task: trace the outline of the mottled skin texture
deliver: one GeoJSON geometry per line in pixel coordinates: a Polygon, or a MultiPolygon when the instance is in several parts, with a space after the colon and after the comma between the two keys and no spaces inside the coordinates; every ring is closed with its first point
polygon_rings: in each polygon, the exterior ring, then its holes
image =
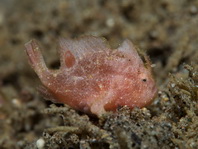
{"type": "Polygon", "coordinates": [[[138,107],[143,107],[149,104],[155,96],[157,91],[153,77],[152,77],[150,64],[148,59],[146,59],[147,63],[144,64],[133,45],[129,40],[125,40],[121,46],[113,50],[108,47],[104,39],[92,36],[85,36],[80,38],[72,40],[70,39],[60,39],[59,45],[59,49],[61,65],[59,70],[49,70],[46,66],[38,45],[35,40],[32,40],[25,45],[30,64],[36,72],[45,88],[43,88],[43,92],[50,97],[51,100],[55,102],[68,104],[75,109],[88,113],[91,113],[99,116],[103,114],[107,111],[115,111],[117,107],[126,105],[131,108],[138,107]]]}

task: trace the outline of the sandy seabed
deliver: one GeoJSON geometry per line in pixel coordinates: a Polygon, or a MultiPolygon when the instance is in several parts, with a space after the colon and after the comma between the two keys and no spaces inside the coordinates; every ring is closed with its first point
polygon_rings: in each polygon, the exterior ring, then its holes
{"type": "Polygon", "coordinates": [[[64,149],[75,149],[79,148],[84,149],[132,149],[155,149],[159,148],[166,149],[172,148],[179,149],[194,149],[198,148],[198,36],[198,1],[194,0],[184,0],[180,1],[166,0],[97,0],[59,0],[55,1],[43,0],[0,0],[0,149],[64,149]],[[128,38],[138,47],[147,53],[155,66],[153,72],[158,85],[159,90],[158,95],[150,106],[142,109],[135,108],[131,110],[126,107],[119,108],[116,113],[108,113],[99,119],[74,110],[66,105],[56,104],[46,100],[38,93],[37,88],[41,84],[39,79],[29,65],[24,50],[24,44],[33,38],[39,40],[43,48],[43,53],[50,68],[59,68],[59,60],[57,52],[57,41],[59,37],[75,38],[82,35],[91,35],[105,37],[110,43],[111,47],[117,47],[124,39],[128,38]]]}

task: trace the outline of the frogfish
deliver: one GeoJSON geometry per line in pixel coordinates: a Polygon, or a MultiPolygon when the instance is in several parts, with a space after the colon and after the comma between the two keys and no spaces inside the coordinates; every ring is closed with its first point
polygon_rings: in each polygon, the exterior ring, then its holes
{"type": "Polygon", "coordinates": [[[147,56],[143,56],[144,60],[141,57],[137,49],[130,40],[125,40],[117,49],[111,49],[107,42],[104,38],[92,36],[84,36],[74,39],[60,38],[58,49],[60,57],[60,68],[55,70],[47,68],[39,46],[36,40],[32,40],[25,44],[26,50],[25,50],[28,56],[29,63],[41,80],[43,87],[42,92],[53,102],[66,104],[75,109],[86,113],[95,115],[99,117],[100,116],[108,111],[113,111],[115,112],[118,107],[127,106],[132,109],[135,107],[141,108],[150,104],[154,98],[157,92],[157,88],[152,73],[150,61],[147,56]]]}

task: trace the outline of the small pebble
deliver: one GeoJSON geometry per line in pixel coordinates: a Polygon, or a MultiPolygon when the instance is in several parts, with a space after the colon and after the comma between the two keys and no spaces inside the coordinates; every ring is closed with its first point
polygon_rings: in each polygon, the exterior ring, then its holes
{"type": "Polygon", "coordinates": [[[114,19],[112,18],[110,18],[106,20],[106,25],[109,27],[114,27],[115,23],[114,19]]]}
{"type": "Polygon", "coordinates": [[[44,148],[45,142],[43,138],[41,138],[37,140],[36,145],[38,149],[43,149],[44,148]]]}
{"type": "Polygon", "coordinates": [[[197,7],[195,6],[191,6],[190,9],[190,13],[193,15],[197,13],[197,7]]]}

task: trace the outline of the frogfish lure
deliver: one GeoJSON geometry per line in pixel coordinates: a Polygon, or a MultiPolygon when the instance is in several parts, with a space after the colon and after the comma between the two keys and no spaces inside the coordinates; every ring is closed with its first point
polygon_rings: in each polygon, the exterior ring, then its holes
{"type": "Polygon", "coordinates": [[[151,67],[150,62],[145,55],[145,63],[140,57],[135,47],[129,40],[125,40],[117,49],[111,49],[103,38],[91,36],[84,36],[76,39],[69,39],[61,38],[59,41],[60,67],[58,70],[52,70],[48,69],[45,63],[38,44],[34,39],[25,44],[26,50],[30,64],[40,79],[43,85],[43,93],[47,95],[51,101],[58,103],[63,103],[68,105],[77,110],[100,116],[107,111],[116,111],[117,108],[125,105],[131,108],[138,107],[143,107],[151,103],[157,92],[157,88],[151,72],[151,67]]]}

